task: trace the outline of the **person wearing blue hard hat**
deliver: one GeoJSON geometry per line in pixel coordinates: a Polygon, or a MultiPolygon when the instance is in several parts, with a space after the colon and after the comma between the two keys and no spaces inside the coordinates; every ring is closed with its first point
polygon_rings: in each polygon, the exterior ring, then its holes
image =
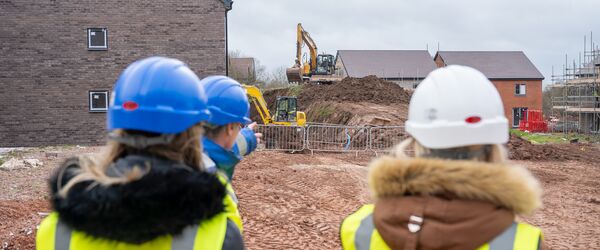
{"type": "Polygon", "coordinates": [[[205,125],[206,136],[203,139],[204,150],[207,155],[204,159],[207,166],[213,166],[218,170],[223,172],[231,179],[233,176],[236,164],[240,162],[244,156],[249,154],[256,148],[262,134],[254,132],[255,123],[251,123],[249,116],[250,104],[246,92],[240,83],[235,80],[225,76],[210,76],[201,81],[208,98],[208,108],[211,112],[212,116],[205,125]]]}
{"type": "Polygon", "coordinates": [[[40,250],[89,249],[244,249],[241,220],[234,197],[228,194],[231,187],[224,175],[208,171],[202,160],[202,124],[211,118],[205,93],[198,77],[182,61],[161,57],[152,57],[137,61],[128,66],[116,82],[108,109],[107,126],[110,132],[106,152],[97,156],[81,156],[67,159],[50,179],[51,201],[54,212],[43,220],[36,235],[36,248],[40,250]]]}

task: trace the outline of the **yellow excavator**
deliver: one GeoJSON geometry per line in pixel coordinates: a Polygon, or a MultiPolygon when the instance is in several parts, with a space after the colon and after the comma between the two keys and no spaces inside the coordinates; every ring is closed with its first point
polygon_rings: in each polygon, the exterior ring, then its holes
{"type": "Polygon", "coordinates": [[[255,86],[247,85],[242,85],[246,91],[249,98],[254,105],[262,120],[265,125],[273,124],[274,125],[297,126],[305,126],[306,122],[306,114],[303,112],[297,111],[297,98],[293,96],[281,96],[277,97],[276,109],[274,117],[270,113],[266,102],[260,89],[255,86]]]}
{"type": "Polygon", "coordinates": [[[318,54],[318,52],[316,44],[307,31],[303,29],[303,28],[300,22],[297,27],[296,57],[294,66],[286,69],[286,73],[288,82],[295,83],[331,83],[335,81],[340,81],[341,77],[335,75],[335,57],[330,54],[318,54]],[[310,60],[302,60],[303,58],[302,49],[305,45],[308,47],[310,55],[310,60]]]}

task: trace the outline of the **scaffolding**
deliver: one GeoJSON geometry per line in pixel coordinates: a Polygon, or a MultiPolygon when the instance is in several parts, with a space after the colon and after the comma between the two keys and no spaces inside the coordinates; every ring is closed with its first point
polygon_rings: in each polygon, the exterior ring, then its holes
{"type": "Polygon", "coordinates": [[[554,68],[552,69],[551,104],[552,105],[550,127],[553,132],[575,133],[600,136],[600,49],[593,41],[592,34],[590,34],[589,46],[586,36],[584,39],[584,47],[583,54],[579,54],[578,61],[569,62],[568,55],[565,56],[565,62],[559,75],[554,75],[554,68]]]}

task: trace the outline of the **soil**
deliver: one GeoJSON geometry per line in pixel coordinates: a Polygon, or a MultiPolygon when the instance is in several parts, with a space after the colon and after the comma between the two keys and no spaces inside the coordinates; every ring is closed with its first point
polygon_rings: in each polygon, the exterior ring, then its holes
{"type": "Polygon", "coordinates": [[[332,101],[356,103],[361,102],[367,102],[377,104],[383,104],[388,105],[394,103],[408,103],[411,96],[407,90],[392,82],[386,81],[375,76],[367,76],[363,78],[359,78],[345,77],[342,81],[327,85],[305,85],[302,92],[298,97],[299,103],[309,104],[321,101],[332,101]]]}
{"type": "Polygon", "coordinates": [[[289,154],[270,152],[260,152],[249,157],[239,166],[233,181],[240,203],[240,209],[244,223],[244,235],[247,249],[340,249],[338,229],[344,217],[356,210],[369,199],[365,181],[367,172],[365,159],[347,155],[316,155],[311,157],[301,154],[289,154]]]}
{"type": "MultiPolygon", "coordinates": [[[[302,90],[297,94],[298,102],[298,111],[304,111],[307,115],[308,122],[354,125],[402,125],[406,118],[406,111],[411,95],[409,91],[392,82],[386,81],[375,76],[368,76],[363,78],[345,78],[341,81],[328,85],[319,85],[309,84],[298,86],[302,90]]],[[[275,110],[276,101],[278,96],[294,96],[293,89],[284,88],[264,91],[263,95],[271,111],[275,110]]],[[[253,120],[260,121],[260,116],[252,107],[251,116],[253,120]]]]}
{"type": "Polygon", "coordinates": [[[0,249],[35,249],[35,238],[36,228],[44,217],[46,212],[50,211],[48,201],[44,200],[0,200],[0,249]]]}
{"type": "Polygon", "coordinates": [[[533,144],[530,142],[515,135],[511,135],[510,141],[507,145],[509,152],[509,158],[513,160],[525,160],[548,161],[558,161],[577,160],[583,162],[599,164],[600,158],[600,149],[597,145],[589,143],[550,144],[533,144]]]}
{"type": "Polygon", "coordinates": [[[542,228],[544,235],[544,239],[552,249],[600,249],[600,202],[600,166],[597,162],[583,163],[576,161],[553,162],[523,161],[517,162],[530,169],[541,182],[544,188],[543,207],[530,216],[522,218],[527,222],[542,228]]]}

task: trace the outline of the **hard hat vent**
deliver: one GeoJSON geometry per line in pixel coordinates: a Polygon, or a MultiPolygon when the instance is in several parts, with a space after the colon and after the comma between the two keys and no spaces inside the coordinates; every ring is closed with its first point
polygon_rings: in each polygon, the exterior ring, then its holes
{"type": "Polygon", "coordinates": [[[126,101],[128,102],[123,103],[123,105],[122,105],[125,110],[130,111],[136,110],[139,106],[136,102],[130,101],[126,101]]]}
{"type": "Polygon", "coordinates": [[[466,118],[465,121],[466,122],[470,124],[474,124],[479,122],[481,121],[481,117],[477,116],[473,116],[466,118]]]}

